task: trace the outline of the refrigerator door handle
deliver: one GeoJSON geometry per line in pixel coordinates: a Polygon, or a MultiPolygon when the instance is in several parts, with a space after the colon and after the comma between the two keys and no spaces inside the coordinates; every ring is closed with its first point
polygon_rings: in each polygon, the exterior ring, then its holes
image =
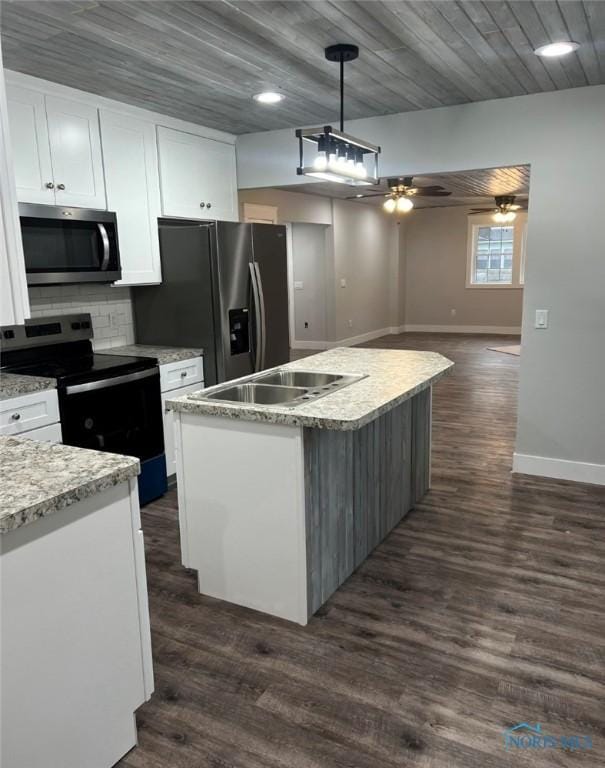
{"type": "Polygon", "coordinates": [[[264,370],[266,363],[266,315],[262,280],[259,266],[256,261],[254,265],[257,277],[257,285],[260,302],[260,308],[261,330],[260,341],[261,351],[260,370],[264,370]]]}
{"type": "Polygon", "coordinates": [[[255,317],[254,364],[254,371],[257,372],[261,370],[262,350],[262,331],[261,326],[262,322],[261,309],[261,300],[259,292],[259,288],[257,278],[258,273],[256,269],[256,264],[250,261],[249,266],[255,317]]]}

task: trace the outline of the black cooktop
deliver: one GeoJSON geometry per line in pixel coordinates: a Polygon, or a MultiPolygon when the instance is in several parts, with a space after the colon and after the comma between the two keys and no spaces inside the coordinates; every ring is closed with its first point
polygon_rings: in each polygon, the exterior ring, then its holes
{"type": "Polygon", "coordinates": [[[22,357],[18,360],[3,361],[2,371],[10,373],[45,377],[56,379],[59,387],[71,384],[89,382],[155,367],[158,362],[153,358],[148,358],[129,356],[124,356],[96,353],[87,350],[84,354],[71,354],[66,350],[54,349],[50,355],[47,350],[38,350],[38,359],[32,359],[31,351],[27,358],[22,357]]]}

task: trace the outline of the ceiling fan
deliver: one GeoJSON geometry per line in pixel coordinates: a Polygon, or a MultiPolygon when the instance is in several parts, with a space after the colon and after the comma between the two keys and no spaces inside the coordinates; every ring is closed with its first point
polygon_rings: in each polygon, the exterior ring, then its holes
{"type": "Polygon", "coordinates": [[[485,208],[477,208],[471,210],[471,214],[489,213],[493,213],[493,217],[494,221],[502,223],[512,222],[516,217],[516,211],[521,210],[527,210],[528,206],[526,201],[520,204],[515,203],[516,195],[500,195],[495,197],[495,207],[485,208]]]}
{"type": "Polygon", "coordinates": [[[389,192],[380,192],[368,194],[357,195],[354,197],[361,198],[382,196],[386,197],[383,207],[387,212],[391,213],[395,211],[399,213],[405,213],[410,211],[414,205],[412,197],[425,196],[439,197],[452,195],[451,193],[441,186],[437,185],[425,186],[414,186],[412,176],[394,177],[387,179],[387,184],[389,188],[389,192]]]}

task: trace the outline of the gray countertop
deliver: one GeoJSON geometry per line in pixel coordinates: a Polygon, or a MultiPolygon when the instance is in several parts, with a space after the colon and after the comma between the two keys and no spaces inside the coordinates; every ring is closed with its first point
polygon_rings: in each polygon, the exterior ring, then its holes
{"type": "Polygon", "coordinates": [[[34,522],[63,508],[136,476],[140,470],[139,460],[131,457],[57,444],[53,444],[17,437],[0,437],[0,472],[2,476],[2,485],[0,489],[0,533],[4,533],[34,522]]]}
{"type": "Polygon", "coordinates": [[[203,355],[203,349],[172,347],[133,344],[129,345],[98,350],[96,354],[108,354],[157,358],[159,366],[160,365],[192,359],[203,355]]]}
{"type": "Polygon", "coordinates": [[[26,376],[9,373],[0,373],[0,400],[4,400],[39,391],[47,390],[56,388],[56,379],[48,378],[33,376],[26,376]]]}
{"type": "Polygon", "coordinates": [[[438,353],[406,350],[343,348],[337,348],[284,365],[279,368],[346,374],[363,374],[367,377],[311,402],[289,408],[282,405],[239,404],[198,399],[202,392],[166,401],[170,409],[186,413],[212,415],[245,420],[339,430],[358,429],[436,382],[451,370],[454,363],[438,353]]]}

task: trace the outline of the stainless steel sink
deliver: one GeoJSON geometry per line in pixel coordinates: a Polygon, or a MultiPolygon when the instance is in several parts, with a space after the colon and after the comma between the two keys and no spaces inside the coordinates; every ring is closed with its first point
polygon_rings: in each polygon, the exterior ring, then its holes
{"type": "Polygon", "coordinates": [[[190,399],[262,405],[281,405],[285,407],[292,407],[316,400],[364,378],[364,375],[346,375],[307,371],[277,369],[266,373],[256,374],[237,383],[228,383],[189,395],[190,399]]]}
{"type": "Polygon", "coordinates": [[[258,383],[296,387],[316,388],[320,387],[331,386],[339,382],[344,378],[341,375],[317,372],[288,370],[277,370],[259,376],[254,379],[258,383]]]}
{"type": "Polygon", "coordinates": [[[272,405],[287,404],[297,400],[306,394],[306,389],[286,386],[276,386],[252,383],[242,383],[217,390],[203,395],[201,399],[216,400],[241,403],[272,405]]]}

